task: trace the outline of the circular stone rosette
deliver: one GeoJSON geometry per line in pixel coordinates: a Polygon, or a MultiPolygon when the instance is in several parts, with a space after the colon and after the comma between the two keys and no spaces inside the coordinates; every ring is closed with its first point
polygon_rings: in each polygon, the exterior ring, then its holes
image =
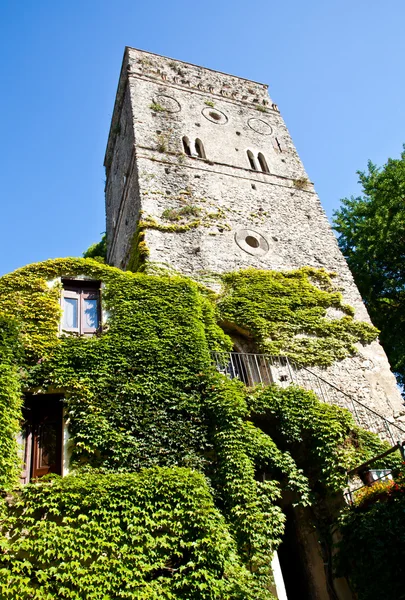
{"type": "Polygon", "coordinates": [[[253,230],[249,229],[241,229],[235,233],[235,240],[238,246],[243,250],[249,254],[256,256],[261,256],[267,253],[269,249],[269,245],[267,241],[263,235],[253,230]]]}
{"type": "Polygon", "coordinates": [[[226,114],[214,108],[208,107],[207,107],[202,110],[202,115],[207,119],[212,122],[216,124],[223,125],[227,123],[228,122],[228,118],[226,114]]]}
{"type": "Polygon", "coordinates": [[[179,102],[174,98],[167,95],[161,94],[155,96],[154,101],[165,109],[167,112],[172,113],[178,112],[181,110],[181,106],[179,102]]]}
{"type": "Polygon", "coordinates": [[[262,135],[271,135],[272,131],[272,127],[265,121],[261,119],[257,118],[252,118],[248,120],[248,126],[254,131],[262,135]]]}

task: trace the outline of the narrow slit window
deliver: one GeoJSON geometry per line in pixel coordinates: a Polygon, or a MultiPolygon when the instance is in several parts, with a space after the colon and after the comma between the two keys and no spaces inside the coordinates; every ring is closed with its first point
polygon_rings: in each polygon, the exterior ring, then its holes
{"type": "Polygon", "coordinates": [[[189,139],[186,136],[182,138],[182,140],[184,151],[186,155],[191,156],[191,152],[189,139]]]}
{"type": "Polygon", "coordinates": [[[251,169],[257,171],[257,168],[253,154],[249,149],[247,152],[247,154],[250,166],[251,169]]]}
{"type": "Polygon", "coordinates": [[[269,173],[270,172],[266,161],[264,155],[261,153],[259,153],[258,156],[258,161],[260,165],[260,170],[265,173],[269,173]]]}
{"type": "Polygon", "coordinates": [[[196,152],[199,158],[205,159],[206,157],[203,144],[201,140],[196,138],[195,145],[196,152]]]}

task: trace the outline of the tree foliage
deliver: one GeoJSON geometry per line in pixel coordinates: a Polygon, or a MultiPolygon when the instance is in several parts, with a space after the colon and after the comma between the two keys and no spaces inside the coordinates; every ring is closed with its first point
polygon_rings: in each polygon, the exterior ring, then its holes
{"type": "Polygon", "coordinates": [[[362,191],[361,196],[342,199],[342,207],[334,214],[334,226],[339,235],[338,239],[339,245],[347,260],[361,294],[366,304],[373,322],[381,331],[380,339],[386,351],[392,367],[402,385],[405,385],[405,150],[399,159],[390,159],[381,169],[369,161],[367,171],[358,173],[362,191]]]}
{"type": "Polygon", "coordinates": [[[93,258],[93,259],[103,263],[106,261],[107,253],[107,241],[106,232],[102,236],[101,240],[97,243],[92,244],[83,254],[83,258],[93,258]]]}

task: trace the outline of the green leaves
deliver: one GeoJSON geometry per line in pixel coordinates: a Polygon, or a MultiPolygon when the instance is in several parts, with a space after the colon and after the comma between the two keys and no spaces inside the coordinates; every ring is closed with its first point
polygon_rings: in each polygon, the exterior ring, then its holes
{"type": "Polygon", "coordinates": [[[104,233],[101,238],[100,242],[92,244],[83,254],[83,258],[93,258],[93,259],[103,263],[105,262],[107,254],[107,240],[106,233],[104,233]]]}
{"type": "Polygon", "coordinates": [[[241,382],[217,373],[211,362],[210,350],[231,350],[232,341],[217,324],[221,320],[247,331],[264,350],[287,354],[302,363],[328,364],[351,353],[354,342],[374,339],[375,329],[352,320],[352,308],[343,305],[326,272],[308,268],[286,274],[251,270],[224,276],[225,292],[219,297],[186,277],[123,272],[90,259],[59,259],[23,268],[0,279],[0,308],[7,316],[0,323],[0,454],[0,485],[11,487],[18,470],[15,436],[20,415],[20,385],[29,390],[63,390],[72,450],[71,476],[46,478],[25,487],[4,521],[0,565],[1,597],[13,599],[176,599],[271,600],[271,557],[282,538],[285,518],[279,504],[282,493],[294,502],[309,505],[315,492],[324,495],[343,486],[345,468],[379,444],[356,429],[349,413],[321,403],[312,393],[296,388],[247,390],[241,382]],[[110,316],[103,334],[88,338],[58,334],[60,311],[60,276],[88,276],[103,281],[102,301],[110,316]],[[330,306],[344,314],[334,321],[326,316],[330,306]],[[5,324],[14,315],[20,325],[5,324]],[[21,354],[20,339],[27,352],[21,354]]]}
{"type": "Polygon", "coordinates": [[[0,560],[1,597],[5,599],[108,598],[232,598],[237,599],[254,598],[254,585],[248,590],[252,577],[237,557],[234,544],[222,516],[214,506],[209,486],[202,475],[186,469],[170,469],[158,468],[125,475],[99,475],[87,474],[51,479],[27,486],[3,527],[10,533],[0,560]]]}
{"type": "MultiPolygon", "coordinates": [[[[348,410],[321,402],[314,393],[293,386],[283,389],[273,385],[263,389],[259,389],[249,397],[251,416],[254,423],[259,425],[266,433],[270,433],[278,448],[290,453],[296,462],[291,465],[286,461],[288,454],[281,454],[273,468],[281,469],[291,478],[307,502],[308,496],[308,484],[302,474],[307,476],[312,490],[316,490],[323,495],[343,489],[347,482],[347,470],[387,449],[385,444],[374,434],[364,432],[355,426],[352,415],[348,410]],[[297,471],[296,463],[303,471],[297,471]]],[[[267,453],[277,456],[274,449],[269,448],[269,441],[261,443],[267,453]]]]}
{"type": "Polygon", "coordinates": [[[18,480],[20,468],[20,461],[18,455],[18,446],[16,438],[20,428],[22,396],[21,391],[21,379],[18,367],[23,355],[20,333],[16,322],[0,314],[0,490],[8,490],[14,486],[18,480]]]}
{"type": "Polygon", "coordinates": [[[251,269],[223,275],[225,293],[219,300],[218,309],[221,320],[253,337],[256,344],[262,351],[274,355],[284,354],[300,365],[318,365],[327,366],[356,352],[355,342],[369,343],[376,338],[378,331],[369,324],[353,320],[353,309],[343,304],[341,295],[333,288],[331,277],[326,271],[309,268],[304,268],[291,272],[262,271],[251,269]],[[328,316],[328,308],[338,309],[343,316],[334,319],[328,316]]]}
{"type": "Polygon", "coordinates": [[[363,193],[360,197],[343,198],[341,208],[335,212],[334,219],[335,228],[339,235],[338,239],[340,247],[347,260],[357,285],[369,311],[372,320],[381,330],[380,339],[400,383],[405,382],[405,258],[405,151],[399,159],[390,159],[381,169],[369,162],[367,171],[358,173],[363,193]]]}

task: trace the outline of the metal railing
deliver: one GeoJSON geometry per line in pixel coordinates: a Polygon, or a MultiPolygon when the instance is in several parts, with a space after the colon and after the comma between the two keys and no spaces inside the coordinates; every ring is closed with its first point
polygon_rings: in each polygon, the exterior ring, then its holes
{"type": "Polygon", "coordinates": [[[350,506],[355,505],[356,499],[356,494],[361,490],[365,488],[370,488],[375,483],[382,481],[393,482],[394,478],[393,477],[392,470],[384,469],[379,470],[371,470],[370,472],[373,476],[375,472],[376,473],[383,473],[379,476],[373,477],[373,481],[368,484],[363,484],[354,488],[348,487],[344,492],[344,498],[346,503],[350,506]]]}
{"type": "Polygon", "coordinates": [[[394,452],[399,451],[402,461],[405,461],[405,441],[392,445],[392,448],[370,459],[347,472],[348,478],[348,487],[344,493],[345,501],[352,506],[356,503],[356,494],[361,490],[367,487],[371,487],[376,483],[382,481],[394,481],[394,469],[378,468],[370,468],[377,464],[383,459],[394,452]],[[360,479],[363,483],[359,486],[357,486],[360,479]]]}
{"type": "Polygon", "coordinates": [[[212,352],[212,358],[218,370],[231,378],[239,378],[246,386],[251,387],[258,384],[269,385],[273,383],[283,387],[294,384],[316,393],[320,400],[326,403],[348,409],[352,414],[357,424],[363,428],[376,434],[384,441],[388,441],[392,445],[405,440],[405,429],[387,419],[363,403],[343,391],[333,384],[314,372],[307,368],[297,366],[286,357],[281,356],[275,357],[270,355],[232,352],[212,352]]]}

